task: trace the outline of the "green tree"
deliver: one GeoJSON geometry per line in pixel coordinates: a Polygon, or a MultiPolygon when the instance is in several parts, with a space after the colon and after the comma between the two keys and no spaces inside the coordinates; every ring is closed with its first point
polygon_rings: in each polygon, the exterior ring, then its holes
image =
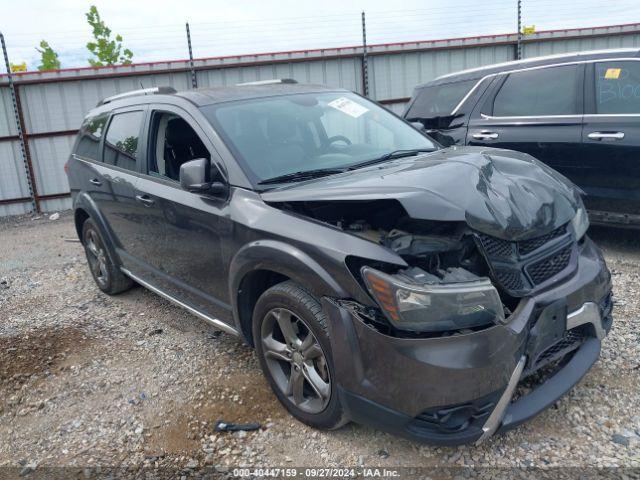
{"type": "Polygon", "coordinates": [[[40,65],[36,68],[41,71],[60,69],[61,68],[61,64],[59,60],[58,55],[45,40],[42,40],[39,45],[41,47],[36,49],[41,55],[40,65]]]}
{"type": "Polygon", "coordinates": [[[87,20],[92,29],[92,33],[95,40],[87,43],[88,50],[96,57],[88,60],[91,66],[110,66],[118,64],[126,65],[131,64],[131,60],[133,56],[133,52],[129,49],[123,48],[122,43],[123,39],[121,35],[116,34],[114,39],[111,38],[112,31],[105,24],[101,18],[96,6],[91,6],[89,11],[86,15],[87,20]]]}

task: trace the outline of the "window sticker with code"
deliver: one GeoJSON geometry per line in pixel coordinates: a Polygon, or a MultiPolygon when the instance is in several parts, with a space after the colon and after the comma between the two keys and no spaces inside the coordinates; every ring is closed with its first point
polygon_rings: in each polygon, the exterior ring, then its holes
{"type": "Polygon", "coordinates": [[[354,118],[357,118],[370,110],[367,108],[345,97],[341,97],[328,103],[329,106],[342,112],[354,118]]]}
{"type": "Polygon", "coordinates": [[[605,73],[604,79],[616,79],[620,78],[621,68],[608,68],[605,73]]]}

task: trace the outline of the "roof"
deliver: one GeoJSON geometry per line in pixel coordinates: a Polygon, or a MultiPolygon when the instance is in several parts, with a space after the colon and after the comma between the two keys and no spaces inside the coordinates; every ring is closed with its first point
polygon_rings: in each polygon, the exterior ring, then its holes
{"type": "Polygon", "coordinates": [[[416,88],[422,88],[428,86],[433,86],[460,81],[477,80],[489,75],[526,68],[550,65],[561,63],[568,63],[589,60],[593,60],[617,57],[640,57],[640,48],[631,48],[629,49],[615,49],[577,52],[559,54],[501,63],[470,69],[452,73],[441,76],[431,81],[417,86],[416,88]]]}
{"type": "Polygon", "coordinates": [[[298,83],[279,83],[277,84],[221,86],[195,89],[176,93],[176,95],[186,99],[198,106],[202,106],[225,102],[259,98],[271,97],[283,95],[329,91],[343,91],[343,89],[329,87],[321,85],[298,83]]]}

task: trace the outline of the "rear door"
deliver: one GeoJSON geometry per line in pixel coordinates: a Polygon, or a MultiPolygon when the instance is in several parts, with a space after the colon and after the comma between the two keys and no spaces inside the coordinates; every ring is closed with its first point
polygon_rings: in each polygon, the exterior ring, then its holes
{"type": "Polygon", "coordinates": [[[104,219],[118,254],[125,266],[129,266],[126,257],[122,256],[123,251],[129,253],[135,250],[136,232],[138,225],[138,220],[135,215],[135,205],[134,194],[139,168],[138,161],[139,151],[138,147],[145,113],[143,107],[132,107],[116,110],[109,115],[105,114],[90,120],[83,127],[76,151],[76,159],[80,161],[83,171],[83,187],[94,202],[104,219]]]}
{"type": "Polygon", "coordinates": [[[138,218],[136,214],[135,195],[135,187],[139,174],[139,160],[140,152],[139,145],[142,133],[145,112],[143,107],[138,106],[117,110],[111,115],[104,138],[103,155],[103,165],[101,173],[103,192],[96,200],[99,208],[105,216],[114,235],[116,242],[116,248],[125,266],[131,267],[123,253],[133,254],[141,248],[137,241],[137,231],[140,227],[138,218]]]}
{"type": "Polygon", "coordinates": [[[529,154],[557,170],[580,185],[582,164],[581,157],[581,144],[583,101],[582,88],[584,80],[584,65],[570,64],[521,70],[500,75],[484,99],[480,102],[472,115],[467,134],[467,144],[518,150],[529,154]]]}
{"type": "Polygon", "coordinates": [[[588,195],[585,201],[587,206],[598,219],[598,212],[610,212],[609,220],[636,223],[640,222],[640,61],[633,59],[597,61],[588,65],[585,101],[586,108],[584,126],[582,137],[583,143],[582,156],[584,164],[584,188],[588,195]]]}

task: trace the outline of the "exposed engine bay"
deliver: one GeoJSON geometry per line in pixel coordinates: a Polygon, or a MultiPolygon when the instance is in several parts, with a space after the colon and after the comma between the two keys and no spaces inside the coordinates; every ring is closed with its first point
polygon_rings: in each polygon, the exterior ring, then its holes
{"type": "Polygon", "coordinates": [[[489,270],[467,226],[461,222],[448,222],[417,220],[411,219],[396,200],[380,200],[364,202],[296,202],[284,206],[298,213],[333,225],[344,231],[384,246],[395,252],[406,261],[410,268],[395,272],[416,283],[449,283],[473,281],[488,276],[489,270]]]}
{"type": "MultiPolygon", "coordinates": [[[[364,308],[351,301],[346,304],[368,323],[378,329],[394,336],[436,336],[461,334],[487,327],[505,320],[520,300],[510,296],[493,283],[489,266],[479,247],[473,232],[462,222],[451,222],[416,220],[409,217],[397,200],[378,200],[364,202],[297,202],[279,205],[284,209],[330,224],[344,231],[385,247],[396,253],[407,263],[408,267],[376,270],[376,276],[388,276],[388,282],[381,278],[373,278],[371,284],[363,274],[362,282],[381,306],[382,314],[374,309],[364,308]],[[430,309],[419,314],[440,319],[426,327],[418,321],[412,321],[411,316],[417,316],[421,307],[430,309]],[[396,295],[401,295],[405,303],[396,302],[396,295]],[[470,305],[466,298],[476,298],[470,305]],[[476,300],[484,295],[479,305],[476,300]],[[384,298],[394,298],[386,303],[384,298]],[[457,284],[461,290],[454,290],[457,284]]],[[[352,266],[355,276],[359,278],[360,265],[352,266]]]]}
{"type": "MultiPolygon", "coordinates": [[[[276,205],[280,208],[331,225],[343,231],[387,248],[402,258],[408,267],[386,264],[372,265],[367,259],[354,256],[346,258],[348,265],[354,276],[376,301],[390,325],[402,336],[407,333],[423,335],[462,333],[504,322],[516,308],[522,298],[570,274],[575,267],[576,246],[575,237],[565,223],[549,231],[541,231],[541,235],[518,241],[506,240],[473,230],[464,222],[417,219],[410,217],[400,201],[395,199],[360,201],[305,201],[283,202],[276,205]]],[[[369,313],[364,316],[376,318],[375,314],[369,313]]]]}

